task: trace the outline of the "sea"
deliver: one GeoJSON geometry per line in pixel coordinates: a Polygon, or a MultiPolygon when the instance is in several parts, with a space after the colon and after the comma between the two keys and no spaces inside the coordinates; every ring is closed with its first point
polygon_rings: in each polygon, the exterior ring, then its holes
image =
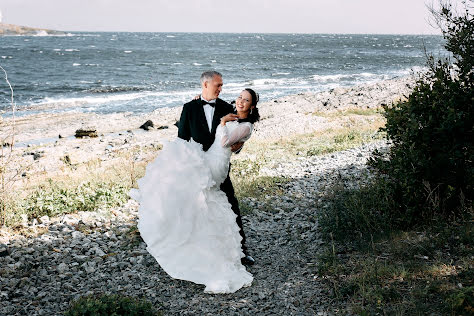
{"type": "MultiPolygon", "coordinates": [[[[426,52],[442,57],[445,53],[443,37],[434,35],[366,35],[334,34],[241,34],[219,33],[101,33],[68,33],[64,35],[12,36],[0,36],[0,64],[5,70],[13,90],[13,98],[17,116],[68,111],[103,113],[129,112],[136,113],[150,112],[158,108],[179,106],[190,100],[200,92],[200,74],[208,69],[222,72],[224,84],[221,98],[228,101],[234,100],[243,88],[250,87],[259,93],[262,101],[270,100],[284,96],[308,92],[317,92],[337,87],[377,82],[382,80],[406,76],[426,68],[426,52]]],[[[11,91],[0,69],[0,116],[10,116],[12,111],[11,91]]]]}

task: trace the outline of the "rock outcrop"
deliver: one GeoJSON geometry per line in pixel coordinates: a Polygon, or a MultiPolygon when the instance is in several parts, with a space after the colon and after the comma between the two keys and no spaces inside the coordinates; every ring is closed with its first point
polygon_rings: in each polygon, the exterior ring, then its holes
{"type": "Polygon", "coordinates": [[[60,31],[45,29],[22,26],[11,24],[0,23],[0,36],[5,35],[64,35],[67,34],[61,31],[60,31]]]}

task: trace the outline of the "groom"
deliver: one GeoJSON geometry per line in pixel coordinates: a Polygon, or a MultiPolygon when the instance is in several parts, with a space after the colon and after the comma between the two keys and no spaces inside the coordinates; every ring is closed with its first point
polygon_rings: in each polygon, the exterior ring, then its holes
{"type": "MultiPolygon", "coordinates": [[[[202,74],[200,79],[202,88],[201,98],[184,104],[178,126],[178,137],[188,141],[192,138],[194,141],[203,145],[203,150],[206,151],[210,148],[215,139],[216,129],[219,124],[222,117],[233,112],[233,106],[218,98],[219,95],[222,90],[223,83],[222,76],[219,72],[213,71],[207,71],[202,74]]],[[[240,229],[240,234],[242,238],[242,249],[245,255],[241,260],[244,265],[253,265],[255,261],[247,252],[245,241],[245,237],[239,208],[232,184],[228,175],[221,185],[221,189],[226,195],[234,213],[237,215],[236,221],[240,229]]],[[[244,143],[236,143],[230,149],[234,152],[239,151],[244,143]]]]}

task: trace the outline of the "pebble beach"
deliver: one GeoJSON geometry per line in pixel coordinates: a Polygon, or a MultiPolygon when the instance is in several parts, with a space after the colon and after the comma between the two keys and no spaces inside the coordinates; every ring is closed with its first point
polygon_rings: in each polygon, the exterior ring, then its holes
{"type": "MultiPolygon", "coordinates": [[[[22,224],[29,234],[25,234],[6,227],[0,228],[0,315],[60,315],[68,308],[70,301],[85,295],[101,293],[118,293],[147,299],[167,315],[330,315],[335,312],[332,308],[330,296],[317,274],[316,259],[322,244],[315,215],[321,205],[318,201],[335,181],[352,181],[367,175],[366,162],[373,150],[388,148],[385,141],[377,140],[355,148],[323,155],[302,156],[292,161],[275,161],[273,168],[263,168],[260,175],[279,176],[289,179],[284,185],[285,194],[271,197],[270,207],[260,207],[261,200],[246,201],[254,208],[251,213],[243,217],[249,251],[257,263],[248,270],[255,276],[252,286],[227,295],[211,295],[203,293],[203,286],[171,279],[158,265],[135,230],[137,217],[137,204],[132,199],[120,207],[94,212],[82,212],[51,218],[26,219],[22,224]]],[[[142,114],[130,113],[106,114],[76,113],[39,114],[16,118],[14,125],[14,147],[11,157],[14,166],[28,166],[25,176],[16,185],[19,190],[27,182],[26,178],[46,174],[50,176],[64,174],[65,155],[70,163],[78,165],[98,158],[104,164],[113,164],[118,151],[137,150],[159,148],[160,141],[174,139],[177,133],[176,123],[182,108],[159,108],[151,113],[142,114]],[[73,137],[80,128],[96,130],[99,137],[85,138],[73,137]],[[138,128],[149,119],[153,122],[153,128],[146,130],[138,128]]],[[[261,119],[251,139],[257,141],[274,141],[292,135],[302,135],[337,127],[339,123],[321,114],[353,109],[376,109],[404,99],[411,91],[416,80],[412,77],[404,77],[367,84],[333,89],[317,93],[305,93],[282,97],[259,104],[261,119]]],[[[13,118],[5,118],[0,125],[0,134],[5,135],[12,132],[13,118]]],[[[245,159],[245,148],[236,159],[245,159]]]]}

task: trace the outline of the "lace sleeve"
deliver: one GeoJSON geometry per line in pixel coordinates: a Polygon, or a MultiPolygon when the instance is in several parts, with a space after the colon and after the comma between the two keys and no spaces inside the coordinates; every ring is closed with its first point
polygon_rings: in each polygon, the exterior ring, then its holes
{"type": "Polygon", "coordinates": [[[240,123],[234,128],[229,128],[228,124],[224,125],[222,129],[222,134],[221,143],[222,147],[229,147],[238,142],[243,142],[249,139],[252,131],[252,125],[248,123],[240,123]]]}

